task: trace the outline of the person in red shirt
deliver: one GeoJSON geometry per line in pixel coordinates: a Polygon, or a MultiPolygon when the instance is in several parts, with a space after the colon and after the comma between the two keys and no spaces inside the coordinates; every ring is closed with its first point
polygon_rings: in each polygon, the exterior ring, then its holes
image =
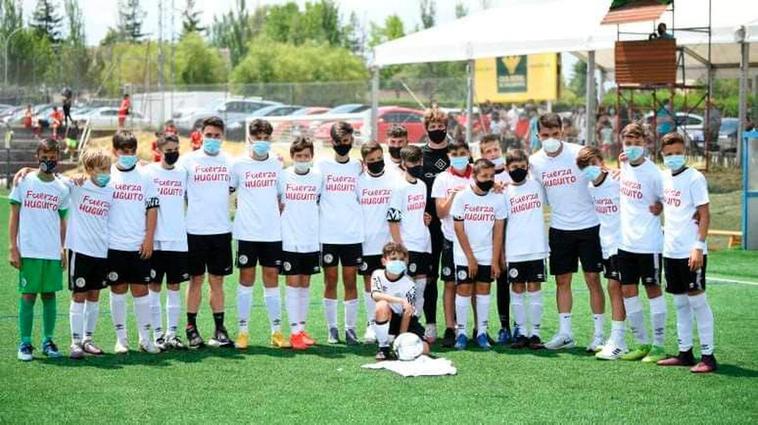
{"type": "Polygon", "coordinates": [[[203,136],[199,128],[195,128],[190,135],[191,145],[193,151],[195,151],[201,148],[203,140],[203,136]]]}
{"type": "Polygon", "coordinates": [[[22,122],[24,127],[28,129],[32,129],[32,119],[34,114],[31,105],[27,105],[27,108],[24,114],[23,120],[22,122]]]}
{"type": "Polygon", "coordinates": [[[123,128],[131,107],[130,97],[129,94],[125,94],[122,101],[118,111],[118,128],[121,129],[123,128]]]}
{"type": "Polygon", "coordinates": [[[168,120],[164,125],[164,129],[163,131],[164,135],[178,135],[178,131],[176,126],[173,121],[174,120],[168,120]]]}
{"type": "Polygon", "coordinates": [[[152,149],[153,158],[153,162],[161,162],[162,160],[162,151],[159,149],[158,144],[160,140],[163,135],[168,134],[164,130],[163,134],[160,132],[155,132],[155,134],[156,138],[152,141],[151,149],[152,149]]]}
{"type": "Polygon", "coordinates": [[[63,119],[63,115],[56,106],[54,106],[50,116],[51,120],[52,134],[53,139],[57,139],[57,134],[58,130],[62,123],[63,119]]]}

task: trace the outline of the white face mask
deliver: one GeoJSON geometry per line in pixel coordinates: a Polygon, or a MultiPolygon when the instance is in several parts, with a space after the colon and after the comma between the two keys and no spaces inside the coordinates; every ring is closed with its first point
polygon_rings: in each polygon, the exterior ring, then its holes
{"type": "Polygon", "coordinates": [[[547,139],[542,141],[542,146],[546,153],[552,154],[558,152],[561,146],[561,141],[557,139],[553,138],[549,138],[547,139]]]}
{"type": "Polygon", "coordinates": [[[294,162],[294,168],[296,172],[301,173],[305,173],[309,171],[309,170],[312,166],[312,161],[296,162],[298,161],[294,162]]]}

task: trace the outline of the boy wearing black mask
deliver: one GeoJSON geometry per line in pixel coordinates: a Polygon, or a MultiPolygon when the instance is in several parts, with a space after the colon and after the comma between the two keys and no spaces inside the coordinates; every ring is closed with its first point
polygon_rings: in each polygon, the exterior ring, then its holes
{"type": "Polygon", "coordinates": [[[388,152],[384,157],[384,161],[388,170],[397,172],[402,174],[400,151],[404,147],[408,145],[408,132],[405,126],[401,124],[394,124],[387,132],[387,137],[385,141],[387,146],[388,152]]]}

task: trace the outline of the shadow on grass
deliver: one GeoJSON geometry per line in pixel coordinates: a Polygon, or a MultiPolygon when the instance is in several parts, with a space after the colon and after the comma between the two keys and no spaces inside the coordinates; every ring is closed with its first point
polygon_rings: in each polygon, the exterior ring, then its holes
{"type": "Polygon", "coordinates": [[[744,368],[736,365],[724,364],[719,364],[715,374],[739,378],[754,378],[758,377],[758,370],[744,368]]]}

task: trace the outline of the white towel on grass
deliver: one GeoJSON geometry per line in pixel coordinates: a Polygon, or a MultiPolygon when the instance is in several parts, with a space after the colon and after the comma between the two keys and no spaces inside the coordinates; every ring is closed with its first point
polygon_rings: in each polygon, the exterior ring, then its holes
{"type": "Polygon", "coordinates": [[[414,376],[434,376],[455,375],[458,371],[453,365],[451,361],[443,358],[439,358],[433,359],[425,355],[421,355],[420,357],[412,361],[383,361],[376,363],[363,365],[362,368],[369,369],[386,369],[399,374],[404,377],[414,376]]]}

